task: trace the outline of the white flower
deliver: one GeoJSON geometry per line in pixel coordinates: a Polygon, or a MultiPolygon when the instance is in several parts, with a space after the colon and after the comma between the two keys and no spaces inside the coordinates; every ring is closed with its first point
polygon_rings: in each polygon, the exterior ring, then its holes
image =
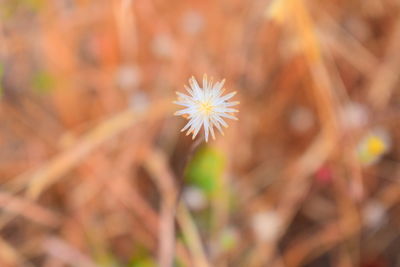
{"type": "Polygon", "coordinates": [[[178,97],[178,101],[174,101],[174,103],[185,107],[185,108],[175,113],[175,115],[186,115],[189,121],[181,131],[188,130],[186,136],[193,132],[193,140],[199,132],[203,125],[206,143],[208,140],[209,133],[211,133],[212,138],[215,139],[215,136],[213,127],[215,126],[223,136],[223,132],[221,126],[228,127],[227,123],[223,120],[226,118],[237,120],[237,118],[232,114],[239,111],[230,107],[240,104],[238,101],[230,102],[226,102],[236,94],[236,91],[223,96],[222,95],[224,91],[223,87],[225,80],[212,84],[212,78],[209,82],[207,79],[207,75],[203,75],[203,85],[201,88],[193,76],[189,80],[190,88],[186,86],[185,87],[189,95],[177,92],[178,97]]]}
{"type": "Polygon", "coordinates": [[[189,208],[195,211],[198,211],[204,209],[207,205],[207,198],[205,194],[200,188],[194,186],[190,186],[185,188],[184,189],[182,195],[182,196],[189,208]]]}
{"type": "Polygon", "coordinates": [[[260,241],[271,241],[275,239],[279,233],[281,229],[282,225],[282,219],[279,214],[271,210],[266,211],[261,211],[255,214],[251,218],[251,225],[256,238],[260,241]]]}
{"type": "Polygon", "coordinates": [[[362,211],[362,217],[364,222],[367,227],[374,228],[379,228],[388,219],[385,206],[380,202],[376,200],[369,200],[371,201],[367,202],[362,211]]]}

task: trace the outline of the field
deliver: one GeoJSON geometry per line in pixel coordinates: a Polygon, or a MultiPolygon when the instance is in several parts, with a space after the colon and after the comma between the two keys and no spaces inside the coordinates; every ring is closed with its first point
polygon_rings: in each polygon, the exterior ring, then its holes
{"type": "Polygon", "coordinates": [[[209,266],[336,267],[400,267],[400,3],[396,0],[251,0],[168,0],[0,0],[0,266],[89,267],[209,266]],[[216,88],[224,78],[225,95],[237,92],[229,101],[234,101],[236,113],[216,88]],[[183,108],[174,101],[188,103],[193,115],[175,113],[183,108]],[[215,96],[215,100],[199,100],[192,77],[198,81],[201,97],[215,96]],[[216,114],[225,116],[226,126],[211,119],[216,114]],[[212,82],[213,89],[202,83],[204,73],[212,82]],[[191,120],[199,126],[181,130],[191,120]],[[210,123],[210,132],[203,130],[210,123]],[[239,120],[226,118],[235,115],[239,120]],[[198,127],[200,132],[192,138],[198,127]],[[224,135],[217,129],[222,126],[224,135]]]}

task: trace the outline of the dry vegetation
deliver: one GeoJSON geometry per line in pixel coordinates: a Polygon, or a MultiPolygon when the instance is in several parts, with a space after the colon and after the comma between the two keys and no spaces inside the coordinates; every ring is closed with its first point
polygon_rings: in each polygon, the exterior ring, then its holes
{"type": "Polygon", "coordinates": [[[226,0],[0,0],[0,266],[202,266],[348,266],[379,267],[400,266],[400,89],[400,0],[256,0],[252,1],[226,0]],[[171,104],[177,90],[181,92],[190,75],[200,78],[204,73],[225,80],[228,91],[237,91],[240,104],[239,121],[230,122],[226,134],[205,145],[179,132],[186,120],[172,115],[179,107],[171,104]]]}

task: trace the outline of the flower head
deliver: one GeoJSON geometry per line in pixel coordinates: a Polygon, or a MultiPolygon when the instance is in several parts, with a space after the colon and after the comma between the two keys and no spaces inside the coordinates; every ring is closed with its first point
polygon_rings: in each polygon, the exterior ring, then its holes
{"type": "Polygon", "coordinates": [[[190,87],[185,86],[185,88],[189,94],[189,95],[177,92],[178,100],[173,103],[186,107],[185,108],[176,112],[175,115],[187,115],[188,122],[181,131],[188,130],[187,135],[193,132],[193,140],[197,135],[203,125],[206,143],[208,141],[209,133],[215,140],[214,127],[215,126],[223,136],[223,131],[221,126],[226,127],[228,126],[224,119],[227,118],[237,120],[237,118],[232,114],[239,111],[230,107],[240,104],[238,101],[230,102],[226,102],[236,94],[236,91],[222,96],[224,92],[223,87],[225,80],[213,84],[211,79],[207,81],[207,75],[203,75],[203,87],[199,85],[194,77],[189,78],[190,87]]]}
{"type": "Polygon", "coordinates": [[[390,138],[387,132],[383,129],[374,129],[361,139],[358,145],[358,154],[361,161],[364,165],[370,165],[378,161],[390,148],[390,138]]]}

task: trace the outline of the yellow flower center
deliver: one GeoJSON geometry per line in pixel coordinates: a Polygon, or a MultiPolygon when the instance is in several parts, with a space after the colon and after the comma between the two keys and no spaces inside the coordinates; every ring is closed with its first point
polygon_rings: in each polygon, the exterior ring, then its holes
{"type": "Polygon", "coordinates": [[[204,102],[200,103],[199,107],[200,111],[201,112],[206,115],[210,115],[213,109],[213,106],[207,101],[208,102],[204,102]]]}
{"type": "Polygon", "coordinates": [[[378,155],[382,154],[384,151],[386,146],[384,142],[379,138],[375,136],[371,136],[373,137],[370,137],[367,143],[367,150],[369,154],[377,156],[378,155]]]}

